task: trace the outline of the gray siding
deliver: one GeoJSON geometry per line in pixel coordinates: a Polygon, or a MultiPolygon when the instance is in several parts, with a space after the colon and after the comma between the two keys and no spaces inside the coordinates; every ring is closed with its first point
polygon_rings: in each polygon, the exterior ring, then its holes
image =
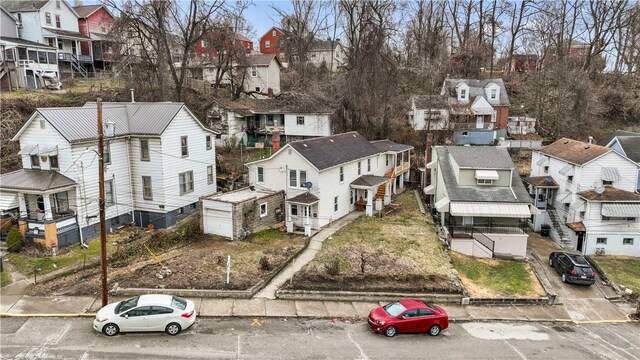
{"type": "Polygon", "coordinates": [[[0,34],[3,36],[17,38],[18,34],[16,24],[14,19],[8,15],[4,11],[0,11],[0,34]]]}
{"type": "Polygon", "coordinates": [[[492,144],[495,138],[495,131],[491,130],[471,130],[465,131],[467,134],[467,136],[463,136],[463,131],[456,131],[454,137],[456,144],[461,145],[467,144],[484,145],[488,145],[492,144]]]}

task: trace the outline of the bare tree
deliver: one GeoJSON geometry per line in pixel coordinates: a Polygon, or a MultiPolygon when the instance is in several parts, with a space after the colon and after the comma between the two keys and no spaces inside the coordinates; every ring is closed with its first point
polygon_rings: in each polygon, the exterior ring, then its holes
{"type": "Polygon", "coordinates": [[[628,4],[627,0],[602,0],[600,1],[591,1],[587,3],[588,10],[583,13],[582,19],[589,41],[589,47],[583,65],[583,69],[594,71],[598,69],[604,69],[604,63],[591,66],[594,61],[601,58],[601,54],[607,49],[612,42],[617,32],[618,27],[626,27],[625,22],[631,19],[622,17],[626,9],[628,4]]]}
{"type": "Polygon", "coordinates": [[[508,68],[508,72],[510,72],[516,45],[518,38],[521,33],[523,27],[527,22],[529,5],[533,2],[530,0],[522,0],[519,2],[507,3],[511,5],[508,11],[510,18],[510,24],[509,31],[510,33],[509,46],[507,54],[509,67],[508,68]]]}

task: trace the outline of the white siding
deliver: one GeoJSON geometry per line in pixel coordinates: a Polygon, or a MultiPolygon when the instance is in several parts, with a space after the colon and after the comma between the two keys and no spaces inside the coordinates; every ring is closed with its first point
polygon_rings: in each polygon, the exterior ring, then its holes
{"type": "Polygon", "coordinates": [[[598,202],[589,202],[585,210],[585,218],[583,221],[587,229],[586,240],[584,247],[584,254],[595,254],[597,248],[601,248],[605,249],[605,254],[610,255],[640,256],[640,217],[634,221],[612,220],[602,220],[601,209],[602,211],[602,203],[598,202]],[[633,245],[623,245],[623,238],[634,238],[633,245]],[[596,244],[597,238],[607,238],[607,244],[596,244]]]}
{"type": "Polygon", "coordinates": [[[198,201],[200,196],[216,193],[215,170],[215,147],[206,151],[206,135],[215,135],[206,131],[199,126],[189,112],[183,107],[161,136],[163,161],[162,165],[163,183],[165,198],[165,211],[173,210],[198,201]],[[193,171],[194,177],[194,191],[180,196],[179,181],[179,173],[193,171]],[[189,156],[184,158],[181,157],[181,136],[188,136],[188,142],[189,156]],[[214,167],[214,180],[211,185],[207,185],[207,168],[210,164],[214,167]]]}
{"type": "Polygon", "coordinates": [[[327,136],[331,135],[331,124],[328,114],[284,114],[284,126],[285,130],[284,133],[291,136],[327,136]],[[304,116],[304,124],[300,125],[297,124],[297,116],[304,116]]]}
{"type": "Polygon", "coordinates": [[[165,212],[165,209],[160,208],[160,205],[164,205],[166,201],[164,191],[163,164],[162,144],[159,138],[151,138],[131,137],[129,144],[129,158],[131,162],[132,184],[135,207],[137,210],[141,210],[155,212],[165,212]],[[142,177],[147,176],[151,177],[152,189],[152,200],[145,200],[143,196],[143,190],[142,177]],[[149,144],[149,161],[142,161],[141,156],[140,139],[147,139],[149,144]]]}
{"type": "Polygon", "coordinates": [[[17,38],[18,36],[17,30],[16,23],[15,19],[6,14],[4,11],[0,11],[0,26],[1,28],[0,33],[4,36],[17,38]]]}
{"type": "Polygon", "coordinates": [[[41,8],[40,13],[40,23],[43,27],[48,28],[57,29],[56,25],[55,16],[60,14],[61,24],[60,29],[68,31],[79,32],[79,26],[77,17],[69,7],[65,5],[64,1],[59,2],[61,3],[60,10],[56,8],[56,0],[51,0],[45,5],[41,8]],[[47,25],[45,19],[45,13],[47,12],[51,13],[51,25],[47,25]]]}
{"type": "Polygon", "coordinates": [[[256,66],[257,72],[257,76],[251,76],[252,66],[247,68],[248,73],[245,79],[245,89],[248,91],[256,91],[255,87],[260,87],[260,92],[267,94],[268,92],[268,87],[272,89],[274,95],[279,94],[280,92],[280,68],[275,59],[275,58],[270,62],[269,66],[256,66]]]}
{"type": "MultiPolygon", "coordinates": [[[[21,12],[22,26],[18,29],[19,33],[21,39],[37,42],[39,43],[43,43],[43,37],[42,30],[40,20],[40,16],[38,12],[21,12]]],[[[17,17],[17,12],[12,14],[17,17]]]]}
{"type": "MultiPolygon", "coordinates": [[[[40,114],[36,114],[33,120],[20,137],[19,142],[21,148],[27,145],[47,145],[58,146],[58,154],[59,172],[68,177],[76,181],[73,171],[69,169],[73,162],[71,151],[71,146],[66,140],[50,123],[45,121],[45,128],[41,129],[41,120],[45,120],[40,114]]],[[[31,169],[30,155],[22,155],[22,164],[24,169],[31,169]]],[[[49,169],[49,164],[41,161],[41,165],[40,169],[49,169]]]]}

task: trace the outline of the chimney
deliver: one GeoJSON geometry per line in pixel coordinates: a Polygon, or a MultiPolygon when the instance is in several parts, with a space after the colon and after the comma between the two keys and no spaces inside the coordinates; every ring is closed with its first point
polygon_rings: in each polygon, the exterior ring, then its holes
{"type": "Polygon", "coordinates": [[[272,138],[272,153],[273,153],[277,152],[280,148],[280,135],[277,129],[273,131],[272,138]]]}
{"type": "Polygon", "coordinates": [[[83,6],[83,1],[81,0],[74,0],[74,7],[83,6]]]}
{"type": "Polygon", "coordinates": [[[588,142],[589,144],[593,144],[594,139],[593,136],[589,136],[588,138],[588,142]]]}
{"type": "Polygon", "coordinates": [[[131,103],[135,103],[134,93],[134,89],[132,88],[130,89],[131,95],[131,103]]]}

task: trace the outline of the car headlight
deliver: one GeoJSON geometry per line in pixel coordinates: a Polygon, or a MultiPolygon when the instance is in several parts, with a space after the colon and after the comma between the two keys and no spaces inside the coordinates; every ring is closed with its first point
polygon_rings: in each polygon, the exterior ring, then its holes
{"type": "Polygon", "coordinates": [[[96,320],[99,322],[104,322],[108,320],[108,318],[106,317],[102,317],[102,316],[100,317],[96,317],[96,320]]]}
{"type": "Polygon", "coordinates": [[[379,320],[375,322],[379,325],[384,325],[385,323],[386,322],[382,321],[379,320]]]}

